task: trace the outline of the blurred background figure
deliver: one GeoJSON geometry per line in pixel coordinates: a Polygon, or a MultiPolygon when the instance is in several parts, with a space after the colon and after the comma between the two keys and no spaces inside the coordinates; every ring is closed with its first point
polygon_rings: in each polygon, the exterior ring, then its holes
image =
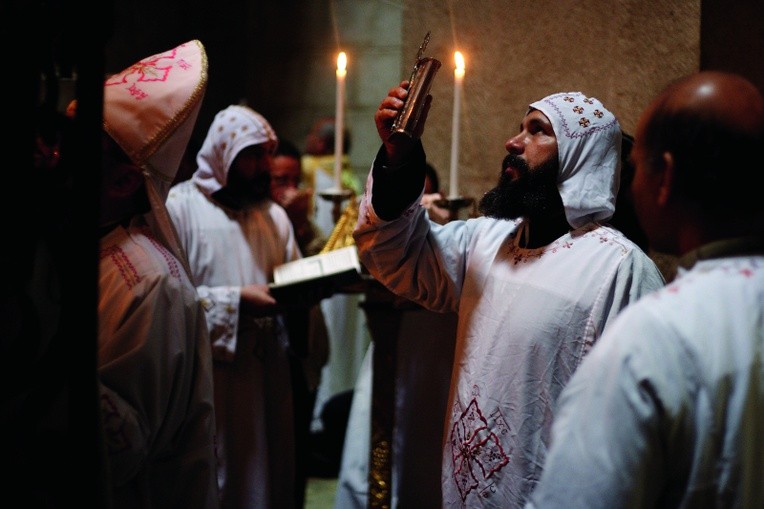
{"type": "MultiPolygon", "coordinates": [[[[366,297],[361,293],[338,293],[320,302],[324,317],[331,317],[327,322],[329,342],[329,359],[323,370],[313,413],[312,430],[312,439],[315,456],[313,467],[315,474],[324,477],[332,477],[338,474],[346,423],[353,389],[370,342],[370,337],[364,313],[360,308],[366,297]]],[[[334,205],[332,201],[319,196],[322,191],[334,187],[335,135],[336,124],[334,116],[324,116],[315,121],[305,139],[305,150],[302,157],[303,185],[314,190],[310,217],[322,236],[328,240],[336,226],[333,211],[334,205]]],[[[353,193],[343,205],[348,206],[348,200],[357,200],[362,191],[362,185],[352,171],[348,154],[352,142],[350,130],[346,127],[343,131],[343,148],[341,177],[342,187],[353,193]]]]}
{"type": "MultiPolygon", "coordinates": [[[[302,158],[303,178],[306,187],[314,189],[317,194],[334,186],[335,145],[336,129],[335,117],[330,116],[317,119],[306,137],[304,153],[302,158]]],[[[342,134],[343,138],[341,172],[341,184],[343,188],[352,191],[356,197],[362,192],[362,184],[352,171],[349,155],[352,140],[349,128],[345,127],[342,134]]],[[[331,201],[314,197],[312,218],[327,238],[336,223],[332,215],[333,205],[331,201]]]]}
{"type": "Polygon", "coordinates": [[[428,162],[425,168],[425,181],[423,194],[420,203],[427,211],[428,217],[433,221],[439,224],[445,224],[451,219],[449,210],[437,204],[444,197],[440,190],[439,178],[436,169],[428,162]]]}
{"type": "MultiPolygon", "coordinates": [[[[314,406],[322,370],[328,359],[329,351],[328,333],[320,303],[310,307],[306,326],[290,329],[290,341],[292,345],[299,343],[305,347],[290,349],[290,364],[295,413],[295,466],[296,472],[295,507],[300,508],[304,506],[306,484],[314,457],[310,432],[314,406]],[[307,336],[297,341],[296,335],[307,336]]],[[[310,218],[310,205],[314,190],[302,187],[302,165],[300,152],[291,141],[279,138],[270,169],[270,198],[283,207],[292,223],[299,248],[304,256],[316,255],[324,246],[326,239],[310,218]]]]}
{"type": "Polygon", "coordinates": [[[271,198],[285,209],[292,223],[298,243],[303,256],[311,256],[317,254],[323,247],[327,238],[314,222],[312,206],[314,189],[303,184],[302,157],[296,145],[288,140],[280,139],[271,164],[270,192],[271,198]]]}
{"type": "Polygon", "coordinates": [[[217,423],[218,482],[221,492],[221,506],[226,509],[250,509],[254,507],[293,507],[295,502],[295,434],[290,362],[290,339],[285,315],[281,313],[268,288],[275,266],[302,257],[289,218],[283,208],[270,199],[270,168],[278,140],[269,122],[260,114],[246,106],[232,105],[218,112],[211,124],[196,159],[198,166],[191,179],[174,185],[167,200],[167,208],[178,230],[179,238],[188,255],[194,282],[205,305],[214,362],[215,408],[217,423]]]}

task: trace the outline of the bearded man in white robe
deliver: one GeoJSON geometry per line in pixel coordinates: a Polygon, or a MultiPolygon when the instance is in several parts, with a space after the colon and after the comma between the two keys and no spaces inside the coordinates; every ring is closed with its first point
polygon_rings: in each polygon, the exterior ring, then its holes
{"type": "Polygon", "coordinates": [[[637,245],[604,222],[612,216],[619,182],[621,131],[617,118],[597,99],[578,92],[557,93],[532,103],[521,123],[519,133],[508,139],[499,184],[479,201],[483,217],[453,221],[441,226],[429,221],[420,200],[423,191],[426,157],[420,139],[424,119],[414,136],[392,132],[392,125],[407,96],[408,82],[391,89],[374,116],[382,145],[370,171],[354,236],[362,262],[370,273],[394,292],[434,311],[459,313],[447,416],[439,416],[402,416],[410,425],[431,426],[435,433],[443,432],[442,502],[435,493],[432,507],[520,507],[537,482],[544,464],[556,399],[583,358],[621,308],[664,285],[664,279],[655,264],[637,245]]]}
{"type": "Polygon", "coordinates": [[[188,256],[194,283],[205,305],[214,361],[215,402],[217,425],[218,476],[222,508],[292,507],[294,503],[294,454],[293,411],[289,361],[289,338],[285,321],[268,289],[274,267],[301,257],[290,220],[284,209],[269,198],[269,179],[271,159],[277,143],[277,136],[266,119],[246,106],[232,105],[217,113],[197,156],[197,169],[190,179],[172,187],[166,204],[188,256]]]}

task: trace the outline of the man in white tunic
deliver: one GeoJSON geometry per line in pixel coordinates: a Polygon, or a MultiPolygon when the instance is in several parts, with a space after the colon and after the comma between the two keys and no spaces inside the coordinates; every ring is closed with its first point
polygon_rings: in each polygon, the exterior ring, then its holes
{"type": "Polygon", "coordinates": [[[631,187],[639,219],[654,249],[680,257],[677,277],[667,286],[626,309],[604,334],[561,395],[545,472],[527,507],[553,508],[688,507],[746,508],[764,507],[764,242],[764,207],[759,188],[750,183],[760,176],[760,168],[751,163],[759,159],[764,141],[764,98],[752,83],[734,74],[703,71],[679,80],[662,92],[640,116],[632,155],[637,170],[631,187]]]}
{"type": "MultiPolygon", "coordinates": [[[[428,220],[420,201],[425,175],[425,154],[418,136],[391,133],[392,124],[407,95],[407,82],[391,89],[374,117],[383,143],[370,172],[354,237],[363,263],[373,275],[394,292],[437,312],[458,311],[457,335],[448,410],[445,420],[442,466],[442,506],[447,507],[520,507],[536,484],[544,464],[555,402],[563,386],[613,317],[627,304],[665,284],[660,272],[650,258],[620,232],[602,223],[612,216],[619,179],[621,132],[617,119],[596,99],[579,92],[557,93],[531,104],[517,135],[507,140],[499,185],[485,195],[479,204],[483,217],[437,225],[428,220]]],[[[429,420],[433,428],[444,426],[438,416],[416,416],[429,420]]]]}
{"type": "Polygon", "coordinates": [[[215,468],[212,360],[204,312],[189,275],[186,259],[163,203],[195,124],[207,82],[207,58],[201,42],[191,41],[165,52],[148,57],[106,80],[104,94],[103,185],[101,195],[97,365],[103,434],[108,464],[109,497],[113,508],[188,508],[213,509],[219,507],[215,468]]]}
{"type": "Polygon", "coordinates": [[[248,107],[232,105],[217,113],[197,156],[197,168],[191,179],[173,186],[167,201],[167,206],[189,258],[194,283],[206,307],[213,352],[217,431],[218,473],[222,507],[238,509],[292,507],[294,503],[294,446],[292,402],[288,352],[289,340],[283,316],[276,313],[275,301],[268,289],[274,267],[301,257],[289,218],[283,208],[269,198],[269,168],[278,138],[267,120],[248,107]]]}

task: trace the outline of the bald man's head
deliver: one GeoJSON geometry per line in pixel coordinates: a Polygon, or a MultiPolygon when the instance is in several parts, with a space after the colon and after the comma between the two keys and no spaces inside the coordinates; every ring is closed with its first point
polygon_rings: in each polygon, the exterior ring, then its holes
{"type": "Polygon", "coordinates": [[[761,190],[752,184],[759,179],[762,172],[761,153],[764,142],[764,98],[755,85],[739,75],[716,71],[704,71],[683,78],[673,83],[657,96],[642,114],[635,134],[634,163],[641,161],[648,170],[655,167],[669,153],[675,166],[674,177],[674,189],[677,195],[693,202],[708,214],[727,213],[731,210],[758,211],[762,210],[761,190]]]}
{"type": "Polygon", "coordinates": [[[751,82],[739,75],[716,71],[704,71],[683,78],[666,88],[655,102],[662,105],[666,112],[676,114],[683,112],[697,115],[698,119],[703,119],[710,122],[716,122],[731,129],[756,131],[764,129],[764,100],[758,89],[751,82]]]}

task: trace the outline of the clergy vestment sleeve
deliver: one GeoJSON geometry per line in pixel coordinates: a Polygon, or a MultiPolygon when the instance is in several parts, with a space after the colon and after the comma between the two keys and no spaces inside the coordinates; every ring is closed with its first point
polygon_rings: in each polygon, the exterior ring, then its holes
{"type": "Polygon", "coordinates": [[[385,220],[378,215],[376,193],[381,188],[376,185],[377,170],[372,170],[368,176],[366,193],[361,201],[359,220],[353,233],[361,261],[371,274],[384,282],[389,289],[397,294],[421,303],[426,308],[439,312],[457,311],[469,251],[468,246],[472,232],[477,224],[473,222],[456,221],[445,225],[438,225],[428,220],[425,209],[419,204],[422,188],[395,220],[385,220]],[[404,258],[401,253],[408,253],[404,258]]]}
{"type": "Polygon", "coordinates": [[[236,350],[238,328],[240,313],[240,287],[234,286],[222,286],[212,287],[201,285],[197,290],[205,310],[205,314],[211,342],[213,359],[223,361],[232,361],[236,350]]]}
{"type": "Polygon", "coordinates": [[[384,146],[380,148],[374,161],[372,169],[374,176],[373,202],[378,215],[383,219],[391,220],[399,216],[413,200],[419,201],[424,187],[426,158],[421,142],[417,142],[412,154],[403,164],[392,166],[387,164],[384,146]]]}

